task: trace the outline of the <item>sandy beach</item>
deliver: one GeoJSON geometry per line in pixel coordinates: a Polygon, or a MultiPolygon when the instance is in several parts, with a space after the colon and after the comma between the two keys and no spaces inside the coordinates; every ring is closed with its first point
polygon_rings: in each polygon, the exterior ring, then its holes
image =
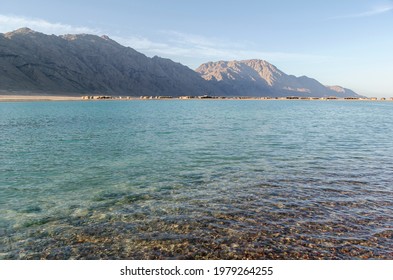
{"type": "Polygon", "coordinates": [[[242,96],[234,97],[212,96],[181,96],[177,97],[167,96],[110,96],[103,95],[85,96],[54,95],[36,94],[14,94],[0,93],[0,102],[24,102],[47,101],[79,101],[83,100],[86,101],[109,100],[184,100],[196,100],[194,99],[203,100],[295,100],[318,101],[393,101],[393,98],[377,98],[373,97],[369,98],[349,98],[327,97],[252,97],[242,96]]]}
{"type": "Polygon", "coordinates": [[[34,101],[66,101],[81,100],[81,96],[63,96],[43,95],[8,95],[4,94],[6,95],[0,95],[0,102],[13,102],[34,101]]]}

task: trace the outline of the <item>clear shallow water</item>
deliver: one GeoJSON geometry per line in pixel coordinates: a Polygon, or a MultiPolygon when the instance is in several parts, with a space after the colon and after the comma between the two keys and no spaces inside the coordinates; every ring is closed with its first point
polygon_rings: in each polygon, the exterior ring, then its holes
{"type": "Polygon", "coordinates": [[[393,103],[380,102],[234,101],[172,101],[39,102],[25,103],[0,103],[0,258],[5,259],[216,259],[343,259],[374,258],[393,259],[393,103]]]}

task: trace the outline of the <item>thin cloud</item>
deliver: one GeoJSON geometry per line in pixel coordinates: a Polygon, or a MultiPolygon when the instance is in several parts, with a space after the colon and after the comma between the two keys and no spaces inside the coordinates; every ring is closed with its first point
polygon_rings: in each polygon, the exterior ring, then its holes
{"type": "Polygon", "coordinates": [[[326,60],[326,57],[310,54],[278,52],[273,52],[257,50],[249,44],[245,43],[243,44],[230,42],[220,39],[207,37],[194,34],[186,34],[175,31],[161,31],[160,33],[165,35],[165,42],[156,42],[147,38],[143,37],[122,38],[118,37],[114,39],[125,45],[133,48],[149,55],[156,55],[169,57],[177,61],[183,58],[188,61],[191,60],[199,60],[204,63],[207,60],[238,60],[254,58],[258,58],[277,61],[290,61],[308,60],[317,61],[326,60]]]}
{"type": "Polygon", "coordinates": [[[363,12],[359,13],[346,15],[334,17],[332,17],[332,19],[336,19],[355,18],[359,18],[375,16],[389,12],[393,10],[393,4],[389,4],[391,5],[388,5],[376,7],[368,11],[363,12]]]}
{"type": "Polygon", "coordinates": [[[19,16],[7,15],[0,15],[0,32],[3,33],[11,31],[18,29],[22,27],[28,27],[36,31],[48,34],[54,34],[59,35],[69,33],[86,33],[95,34],[99,33],[98,31],[87,27],[77,27],[66,24],[60,23],[54,23],[41,19],[23,17],[19,16]]]}
{"type": "Polygon", "coordinates": [[[127,37],[117,36],[111,36],[112,39],[121,44],[125,46],[131,47],[138,50],[143,51],[147,51],[165,49],[170,48],[169,44],[159,42],[155,42],[145,37],[141,36],[131,36],[127,37]]]}
{"type": "MultiPolygon", "coordinates": [[[[154,40],[140,35],[122,36],[108,34],[112,39],[125,46],[133,48],[149,56],[156,55],[169,58],[183,63],[188,61],[188,66],[195,68],[201,63],[208,61],[219,60],[238,60],[256,58],[277,61],[299,61],[303,60],[314,61],[326,60],[326,58],[321,56],[309,54],[260,51],[251,43],[230,42],[222,39],[203,36],[195,34],[187,34],[172,30],[159,31],[158,37],[154,40]]],[[[99,31],[88,27],[76,27],[71,25],[60,23],[55,23],[40,19],[18,16],[0,15],[0,33],[5,33],[23,27],[28,27],[34,30],[47,34],[53,34],[60,35],[69,33],[73,34],[77,33],[86,33],[98,35],[103,33],[99,31]]]]}
{"type": "Polygon", "coordinates": [[[213,47],[218,45],[222,45],[225,43],[216,38],[208,38],[200,35],[192,34],[187,34],[172,30],[163,30],[165,31],[161,31],[161,33],[167,36],[172,43],[186,45],[191,45],[203,47],[213,47]]]}

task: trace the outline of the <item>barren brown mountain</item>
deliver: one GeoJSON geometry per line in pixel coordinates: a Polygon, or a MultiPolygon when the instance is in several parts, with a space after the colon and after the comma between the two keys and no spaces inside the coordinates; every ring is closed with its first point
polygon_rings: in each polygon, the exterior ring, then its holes
{"type": "Polygon", "coordinates": [[[125,47],[105,36],[100,36],[86,34],[57,36],[40,33],[27,28],[22,28],[15,31],[0,35],[0,93],[10,92],[15,94],[23,92],[58,94],[65,95],[97,94],[139,96],[144,95],[151,95],[180,96],[184,95],[247,96],[313,96],[317,97],[326,96],[335,96],[342,97],[358,95],[352,91],[338,86],[330,87],[325,86],[313,79],[304,76],[300,77],[285,74],[273,65],[263,60],[225,61],[204,63],[195,71],[181,64],[168,59],[157,57],[150,58],[129,47],[125,47]]]}

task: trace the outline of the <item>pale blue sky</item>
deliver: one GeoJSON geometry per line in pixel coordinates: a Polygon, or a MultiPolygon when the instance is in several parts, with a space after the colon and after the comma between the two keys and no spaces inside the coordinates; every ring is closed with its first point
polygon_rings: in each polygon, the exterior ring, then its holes
{"type": "Polygon", "coordinates": [[[194,69],[202,63],[209,61],[258,58],[267,60],[288,74],[305,75],[312,77],[327,85],[340,85],[350,88],[363,95],[393,97],[393,0],[342,0],[320,1],[310,0],[288,1],[244,0],[240,1],[222,0],[186,0],[84,1],[69,0],[7,1],[0,0],[0,32],[4,33],[25,26],[48,34],[85,33],[104,34],[149,56],[159,55],[184,64],[194,69]]]}

